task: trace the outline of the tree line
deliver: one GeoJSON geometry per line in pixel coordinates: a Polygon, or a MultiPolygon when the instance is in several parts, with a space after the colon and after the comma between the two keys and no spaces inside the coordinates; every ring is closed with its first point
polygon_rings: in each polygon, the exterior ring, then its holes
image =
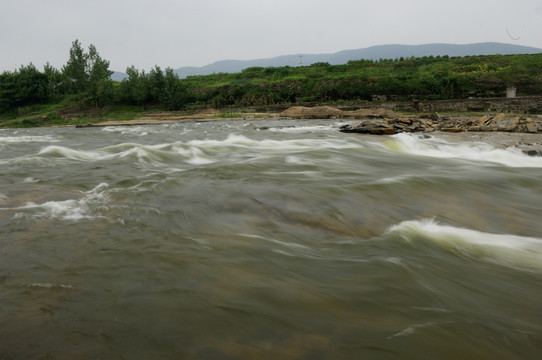
{"type": "Polygon", "coordinates": [[[110,79],[113,72],[109,68],[110,62],[100,56],[95,46],[91,44],[86,52],[78,40],[74,40],[69,53],[69,58],[66,64],[59,71],[47,63],[41,72],[31,63],[14,71],[4,71],[0,76],[0,112],[9,112],[29,106],[56,103],[70,96],[80,103],[98,108],[108,105],[119,104],[138,105],[145,106],[151,104],[159,105],[168,110],[180,109],[183,104],[183,95],[181,83],[178,77],[170,67],[162,71],[159,66],[155,66],[150,72],[140,71],[133,66],[126,69],[127,78],[119,83],[110,79]]]}
{"type": "Polygon", "coordinates": [[[139,70],[132,66],[126,69],[126,78],[120,82],[111,81],[110,63],[101,57],[93,44],[85,51],[79,41],[75,40],[72,44],[67,62],[59,71],[46,63],[42,72],[31,64],[0,74],[0,113],[14,113],[29,106],[58,103],[70,99],[83,105],[98,108],[110,105],[133,105],[144,109],[150,107],[172,110],[199,105],[220,107],[231,106],[261,106],[285,103],[307,102],[370,101],[376,97],[400,100],[433,100],[459,98],[504,96],[506,87],[517,86],[519,95],[542,95],[542,54],[524,55],[500,55],[459,57],[437,56],[371,60],[355,60],[343,65],[333,65],[321,63],[298,67],[256,67],[248,68],[239,73],[223,73],[179,79],[173,69],[156,66],[149,71],[139,70]]]}
{"type": "Polygon", "coordinates": [[[31,63],[12,72],[6,71],[0,74],[0,111],[7,111],[15,108],[38,104],[52,103],[57,101],[67,94],[78,94],[86,96],[97,106],[108,101],[113,93],[113,83],[110,79],[109,61],[101,58],[94,45],[90,45],[86,53],[77,39],[72,44],[68,63],[59,71],[47,63],[42,73],[31,63]]]}

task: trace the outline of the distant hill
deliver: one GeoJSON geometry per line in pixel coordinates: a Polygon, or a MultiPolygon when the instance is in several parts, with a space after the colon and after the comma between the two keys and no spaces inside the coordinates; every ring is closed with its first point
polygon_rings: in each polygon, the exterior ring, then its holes
{"type": "Polygon", "coordinates": [[[122,72],[114,71],[112,75],[109,77],[114,81],[119,81],[119,82],[126,78],[127,78],[127,74],[122,72]]]}
{"type": "Polygon", "coordinates": [[[271,58],[251,60],[223,60],[201,67],[181,67],[174,71],[182,78],[192,75],[204,75],[223,72],[228,73],[239,72],[246,68],[255,66],[264,67],[293,66],[298,66],[301,61],[304,66],[319,62],[327,62],[333,65],[346,64],[349,60],[369,59],[373,60],[416,56],[415,57],[446,55],[451,56],[457,56],[507,54],[522,54],[541,53],[542,49],[531,47],[500,43],[489,42],[463,45],[445,44],[405,45],[380,45],[362,49],[346,50],[331,54],[305,54],[287,55],[271,58]]]}
{"type": "MultiPolygon", "coordinates": [[[[180,78],[195,75],[206,75],[214,73],[235,73],[249,67],[269,67],[290,66],[309,65],[319,62],[327,62],[333,65],[345,64],[349,61],[364,59],[373,60],[405,57],[442,56],[446,55],[451,56],[489,55],[500,54],[504,55],[511,54],[525,54],[542,53],[542,49],[532,47],[492,42],[485,43],[465,44],[466,45],[448,44],[401,45],[381,45],[360,49],[346,50],[331,54],[305,54],[285,55],[272,58],[249,60],[224,60],[200,67],[182,67],[175,70],[180,78]]],[[[117,72],[111,77],[115,80],[119,81],[127,75],[117,72]]]]}

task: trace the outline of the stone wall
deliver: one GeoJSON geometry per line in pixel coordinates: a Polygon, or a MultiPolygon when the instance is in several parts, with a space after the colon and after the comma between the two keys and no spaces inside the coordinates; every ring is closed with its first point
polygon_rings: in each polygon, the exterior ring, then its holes
{"type": "Polygon", "coordinates": [[[448,112],[463,111],[501,113],[519,113],[542,114],[542,96],[534,97],[500,98],[479,98],[455,100],[425,101],[397,102],[372,102],[360,104],[359,108],[383,108],[393,110],[400,110],[416,112],[448,112]]]}
{"type": "MultiPolygon", "coordinates": [[[[531,97],[527,97],[507,98],[503,97],[495,98],[480,98],[448,100],[428,101],[409,101],[405,102],[395,101],[380,101],[350,102],[330,105],[341,110],[346,111],[361,109],[382,108],[392,110],[399,110],[415,112],[468,112],[501,113],[536,114],[542,114],[542,96],[535,96],[531,97]]],[[[243,109],[249,112],[281,112],[293,106],[299,106],[314,107],[322,104],[305,102],[303,103],[289,103],[264,106],[257,106],[246,108],[240,108],[233,106],[229,107],[230,111],[243,109]]]]}

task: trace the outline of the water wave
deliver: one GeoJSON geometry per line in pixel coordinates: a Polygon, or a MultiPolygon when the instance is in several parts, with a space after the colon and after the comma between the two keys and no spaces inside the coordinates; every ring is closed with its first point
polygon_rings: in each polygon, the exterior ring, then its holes
{"type": "Polygon", "coordinates": [[[200,148],[215,151],[223,150],[227,148],[250,149],[262,151],[275,151],[279,152],[298,151],[329,149],[344,149],[361,148],[360,144],[356,142],[347,141],[340,139],[315,139],[307,138],[280,140],[268,139],[255,140],[242,135],[234,134],[230,134],[226,139],[222,140],[207,139],[205,140],[191,140],[186,143],[200,148]]]}
{"type": "Polygon", "coordinates": [[[542,269],[542,239],[505,234],[495,234],[440,224],[433,220],[423,220],[419,221],[405,221],[393,226],[387,230],[385,236],[396,236],[412,243],[423,241],[428,241],[447,251],[464,256],[504,264],[509,266],[523,268],[542,269]]]}
{"type": "Polygon", "coordinates": [[[84,195],[79,199],[71,199],[59,201],[50,201],[40,204],[29,202],[22,206],[14,208],[0,208],[0,211],[8,211],[15,212],[14,218],[30,218],[35,220],[39,220],[47,218],[51,218],[72,221],[78,221],[84,219],[93,219],[102,217],[98,209],[107,208],[108,194],[107,190],[109,185],[105,183],[101,183],[93,189],[82,193],[84,195]]]}
{"type": "Polygon", "coordinates": [[[337,131],[338,126],[333,124],[334,125],[325,125],[303,126],[271,127],[266,130],[277,133],[299,133],[329,131],[337,131]]]}
{"type": "Polygon", "coordinates": [[[255,239],[259,240],[263,240],[283,247],[290,248],[306,250],[311,250],[311,248],[305,245],[293,242],[290,242],[282,241],[272,238],[262,236],[253,234],[246,234],[240,233],[242,234],[237,234],[242,237],[255,239]]]}
{"type": "Polygon", "coordinates": [[[392,150],[410,154],[437,158],[458,159],[485,162],[503,165],[511,167],[542,167],[542,157],[532,157],[525,154],[520,150],[513,148],[499,149],[489,144],[480,142],[459,143],[452,143],[436,137],[426,138],[413,134],[402,133],[392,136],[394,142],[386,142],[383,144],[392,150]]]}
{"type": "MultiPolygon", "coordinates": [[[[392,339],[396,337],[400,337],[407,336],[411,335],[420,329],[429,328],[427,327],[431,328],[439,326],[439,323],[435,322],[428,322],[426,323],[414,324],[399,332],[395,334],[390,336],[387,338],[388,340],[392,339]]],[[[445,322],[446,324],[451,322],[445,322]]]]}
{"type": "Polygon", "coordinates": [[[144,136],[148,135],[149,131],[149,127],[147,126],[131,126],[127,127],[113,126],[107,126],[102,129],[102,131],[112,133],[125,135],[129,135],[144,136]]]}
{"type": "Polygon", "coordinates": [[[310,165],[312,166],[317,164],[313,161],[296,156],[286,156],[285,161],[286,163],[296,165],[310,165]]]}
{"type": "Polygon", "coordinates": [[[39,151],[37,155],[46,158],[63,158],[75,160],[91,161],[96,159],[101,156],[99,152],[91,151],[85,151],[73,149],[68,147],[51,145],[43,148],[39,151]]]}
{"type": "Polygon", "coordinates": [[[24,179],[23,179],[22,183],[35,183],[39,182],[39,180],[32,177],[28,177],[24,179]]]}
{"type": "Polygon", "coordinates": [[[56,139],[52,136],[48,135],[38,136],[24,135],[26,136],[0,136],[0,144],[6,144],[25,143],[48,142],[46,143],[54,142],[58,142],[61,140],[56,139]]]}
{"type": "Polygon", "coordinates": [[[124,143],[93,150],[86,150],[57,145],[50,145],[41,149],[38,153],[0,161],[3,164],[28,164],[42,166],[55,164],[59,161],[67,160],[85,162],[95,162],[125,159],[145,165],[162,165],[182,162],[192,165],[202,165],[212,163],[224,158],[242,160],[248,157],[255,158],[265,154],[300,152],[305,151],[333,149],[338,150],[359,148],[363,145],[357,142],[347,141],[336,139],[306,139],[306,138],[286,140],[263,139],[257,140],[240,135],[231,134],[224,140],[208,139],[199,139],[151,145],[144,145],[136,143],[124,143]]]}
{"type": "Polygon", "coordinates": [[[31,288],[51,289],[55,289],[70,290],[74,289],[72,285],[68,284],[54,283],[30,283],[25,285],[26,287],[31,288]]]}
{"type": "Polygon", "coordinates": [[[205,164],[215,161],[205,156],[201,150],[191,146],[186,146],[181,143],[153,145],[144,145],[133,143],[123,143],[121,144],[107,147],[95,150],[88,150],[76,149],[64,146],[52,145],[44,147],[36,154],[28,155],[0,161],[0,164],[12,165],[19,164],[26,164],[40,166],[50,166],[61,163],[66,160],[81,162],[96,162],[123,159],[145,165],[155,165],[160,166],[165,163],[183,161],[190,164],[205,164]]]}
{"type": "MultiPolygon", "coordinates": [[[[102,131],[113,134],[118,135],[130,135],[142,137],[151,134],[163,134],[165,127],[169,129],[174,128],[174,124],[166,124],[162,125],[153,125],[151,126],[147,125],[125,126],[107,126],[102,128],[102,131]]],[[[178,134],[183,135],[189,132],[189,130],[185,128],[178,134]]]]}

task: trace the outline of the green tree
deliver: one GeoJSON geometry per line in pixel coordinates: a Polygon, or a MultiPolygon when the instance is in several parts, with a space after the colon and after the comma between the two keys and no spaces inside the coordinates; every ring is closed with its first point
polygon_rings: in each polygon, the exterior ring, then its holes
{"type": "Polygon", "coordinates": [[[164,90],[162,96],[160,100],[168,110],[177,110],[181,108],[183,104],[186,100],[186,92],[182,86],[178,76],[172,68],[168,67],[165,71],[164,82],[164,90]]]}
{"type": "Polygon", "coordinates": [[[85,91],[87,87],[88,77],[87,67],[88,55],[84,51],[79,41],[75,40],[72,44],[68,61],[66,65],[62,69],[62,73],[65,79],[66,87],[69,92],[76,93],[85,91]]]}
{"type": "Polygon", "coordinates": [[[0,75],[0,111],[8,111],[18,107],[23,107],[31,105],[44,103],[48,101],[47,88],[47,79],[46,75],[37,70],[31,62],[28,66],[22,66],[14,72],[5,72],[0,75]]]}
{"type": "Polygon", "coordinates": [[[149,80],[150,94],[154,102],[161,102],[164,97],[165,87],[165,83],[164,74],[160,67],[157,65],[150,71],[149,75],[149,80]]]}
{"type": "Polygon", "coordinates": [[[88,88],[89,94],[93,99],[95,106],[98,107],[100,102],[105,103],[112,99],[113,85],[110,76],[114,73],[109,70],[109,61],[102,59],[99,54],[94,45],[89,45],[89,52],[87,56],[88,88]]]}
{"type": "Polygon", "coordinates": [[[44,70],[43,72],[47,78],[47,94],[49,101],[53,102],[57,100],[63,92],[62,73],[47,62],[44,66],[44,70]]]}
{"type": "Polygon", "coordinates": [[[5,112],[10,110],[14,105],[15,95],[17,91],[16,86],[17,83],[16,74],[6,71],[0,74],[0,112],[5,112]]]}
{"type": "Polygon", "coordinates": [[[148,83],[148,77],[143,69],[141,72],[132,65],[132,66],[126,69],[126,71],[128,78],[124,79],[121,84],[121,96],[124,101],[128,103],[140,105],[144,108],[150,97],[150,87],[148,83]]]}

